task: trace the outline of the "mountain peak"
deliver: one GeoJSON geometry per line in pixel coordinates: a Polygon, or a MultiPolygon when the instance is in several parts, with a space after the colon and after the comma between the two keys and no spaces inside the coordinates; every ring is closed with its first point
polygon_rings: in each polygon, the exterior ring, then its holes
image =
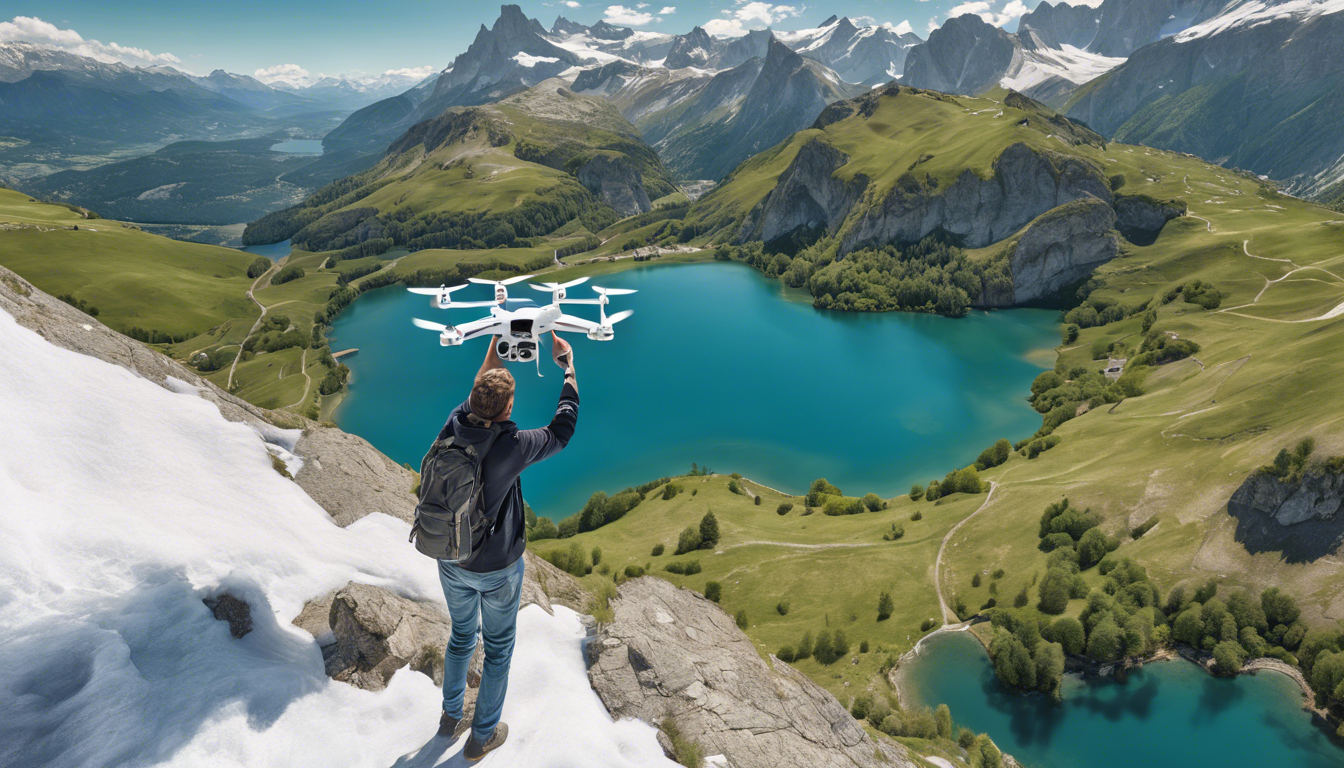
{"type": "Polygon", "coordinates": [[[820,26],[823,27],[829,26],[834,23],[838,20],[837,16],[833,14],[824,21],[822,23],[820,26]]]}

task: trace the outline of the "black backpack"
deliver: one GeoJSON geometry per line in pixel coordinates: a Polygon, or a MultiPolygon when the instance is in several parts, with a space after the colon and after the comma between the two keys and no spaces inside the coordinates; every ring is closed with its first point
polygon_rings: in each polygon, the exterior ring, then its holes
{"type": "Polygon", "coordinates": [[[473,555],[474,534],[488,523],[484,503],[481,462],[503,429],[497,425],[491,425],[490,435],[481,447],[467,442],[456,435],[435,441],[422,461],[419,499],[409,540],[414,543],[418,551],[432,558],[465,564],[473,555]]]}

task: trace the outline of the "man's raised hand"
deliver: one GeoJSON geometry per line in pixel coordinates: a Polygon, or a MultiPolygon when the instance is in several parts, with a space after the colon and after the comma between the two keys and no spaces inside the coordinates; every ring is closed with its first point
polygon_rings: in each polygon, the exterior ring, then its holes
{"type": "Polygon", "coordinates": [[[553,342],[552,347],[552,353],[553,359],[557,365],[563,369],[568,370],[573,364],[573,353],[571,345],[552,331],[553,342]]]}

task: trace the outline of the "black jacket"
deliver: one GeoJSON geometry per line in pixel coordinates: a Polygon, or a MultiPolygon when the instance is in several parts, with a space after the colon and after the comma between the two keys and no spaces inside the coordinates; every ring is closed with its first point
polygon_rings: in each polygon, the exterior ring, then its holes
{"type": "MultiPolygon", "coordinates": [[[[474,557],[461,567],[474,572],[489,572],[509,567],[522,556],[526,543],[525,517],[520,475],[529,466],[556,454],[566,446],[575,431],[579,404],[578,392],[567,380],[562,389],[555,415],[547,427],[520,431],[512,420],[498,423],[503,430],[482,462],[485,511],[492,524],[485,527],[473,544],[474,557]]],[[[485,443],[491,430],[470,424],[465,416],[470,412],[468,399],[452,411],[438,438],[460,435],[474,444],[485,443]]]]}

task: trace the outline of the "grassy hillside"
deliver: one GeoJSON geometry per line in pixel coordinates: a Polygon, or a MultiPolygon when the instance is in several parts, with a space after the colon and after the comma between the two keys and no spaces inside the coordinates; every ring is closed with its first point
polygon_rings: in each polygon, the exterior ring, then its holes
{"type": "Polygon", "coordinates": [[[677,191],[655,153],[640,140],[635,129],[604,101],[574,94],[553,80],[493,105],[453,109],[416,126],[391,145],[385,158],[373,169],[325,187],[299,206],[272,214],[250,225],[244,236],[245,243],[270,242],[291,238],[295,244],[313,251],[343,251],[343,258],[382,253],[394,248],[535,248],[562,239],[567,226],[596,231],[616,221],[621,214],[647,209],[649,202],[677,191]]]}
{"type": "Polygon", "coordinates": [[[85,214],[69,207],[34,202],[25,194],[0,188],[0,264],[14,270],[51,295],[68,295],[97,308],[99,321],[123,333],[135,328],[158,332],[180,339],[192,338],[234,321],[251,323],[258,311],[244,295],[251,281],[245,274],[252,257],[233,249],[186,243],[148,234],[120,222],[85,218],[85,214]]]}

